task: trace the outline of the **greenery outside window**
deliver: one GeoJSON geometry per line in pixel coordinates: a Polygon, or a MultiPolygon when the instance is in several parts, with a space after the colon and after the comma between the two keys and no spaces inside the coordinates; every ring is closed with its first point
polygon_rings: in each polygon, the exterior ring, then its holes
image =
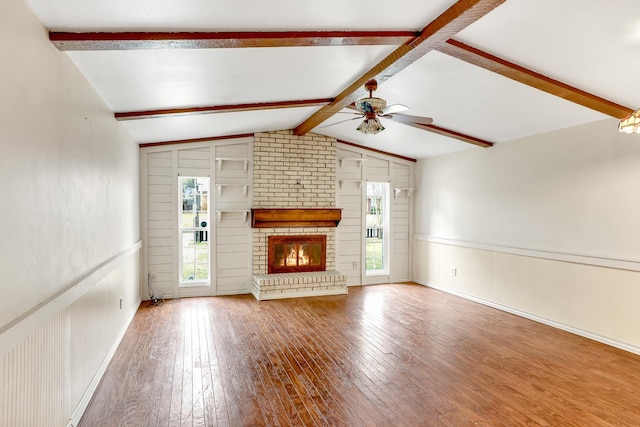
{"type": "Polygon", "coordinates": [[[209,231],[210,215],[209,209],[210,181],[209,177],[179,177],[179,189],[180,193],[179,214],[179,276],[180,286],[208,286],[210,281],[210,235],[209,231]]]}
{"type": "Polygon", "coordinates": [[[389,194],[390,188],[389,183],[383,182],[367,182],[366,193],[366,223],[365,246],[365,269],[367,275],[385,275],[389,274],[389,244],[388,240],[389,232],[389,194]]]}

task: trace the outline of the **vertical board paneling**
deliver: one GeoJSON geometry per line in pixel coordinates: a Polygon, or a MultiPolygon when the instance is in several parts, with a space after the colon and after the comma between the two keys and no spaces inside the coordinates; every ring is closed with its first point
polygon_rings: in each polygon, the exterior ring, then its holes
{"type": "Polygon", "coordinates": [[[640,273],[632,271],[593,266],[586,266],[578,270],[576,282],[576,294],[578,300],[576,306],[576,324],[581,328],[594,331],[599,334],[612,337],[618,340],[625,341],[633,339],[637,346],[640,341],[638,330],[638,301],[640,301],[640,273]]]}
{"type": "Polygon", "coordinates": [[[33,426],[53,427],[66,426],[87,394],[91,392],[90,385],[98,381],[100,368],[106,368],[107,355],[115,348],[119,334],[123,334],[128,322],[140,303],[138,280],[140,272],[140,257],[137,251],[103,277],[85,294],[46,322],[0,358],[0,427],[33,426]],[[119,302],[121,296],[124,301],[121,309],[119,302]]]}
{"type": "Polygon", "coordinates": [[[493,279],[493,297],[496,302],[503,305],[511,307],[521,307],[525,305],[526,301],[526,294],[520,290],[523,286],[525,263],[526,265],[526,258],[518,255],[494,253],[492,265],[494,270],[493,279]]]}
{"type": "Polygon", "coordinates": [[[3,369],[5,376],[2,386],[4,396],[2,400],[2,409],[0,413],[0,426],[51,426],[66,425],[67,421],[65,414],[69,414],[69,403],[66,399],[64,385],[65,366],[63,353],[66,335],[64,325],[65,313],[62,313],[48,323],[3,357],[3,369]],[[33,404],[38,401],[37,407],[33,404]]]}
{"type": "Polygon", "coordinates": [[[637,331],[637,302],[640,298],[640,272],[506,253],[416,240],[415,280],[488,302],[596,339],[622,347],[629,346],[640,349],[640,336],[637,331]],[[451,268],[457,268],[457,276],[451,275],[451,268]],[[416,267],[421,263],[427,263],[427,268],[416,267]],[[435,270],[439,270],[442,274],[435,274],[435,270]]]}
{"type": "Polygon", "coordinates": [[[414,244],[413,250],[415,261],[413,264],[413,271],[412,275],[414,280],[423,282],[424,283],[431,282],[429,279],[429,265],[427,261],[433,258],[429,252],[429,245],[427,241],[423,240],[416,240],[414,244]]]}
{"type": "Polygon", "coordinates": [[[567,304],[575,294],[575,274],[574,270],[575,264],[537,258],[528,258],[524,264],[521,290],[524,294],[522,310],[533,313],[545,318],[549,318],[564,324],[571,322],[574,318],[574,304],[567,304]]]}
{"type": "Polygon", "coordinates": [[[427,268],[427,280],[432,283],[440,283],[441,279],[441,256],[440,245],[435,245],[431,243],[427,243],[427,256],[430,257],[426,260],[427,268]]]}

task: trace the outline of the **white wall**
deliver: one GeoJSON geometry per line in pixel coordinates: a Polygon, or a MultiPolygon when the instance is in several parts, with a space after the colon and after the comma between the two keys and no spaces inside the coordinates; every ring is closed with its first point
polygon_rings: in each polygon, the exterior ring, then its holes
{"type": "Polygon", "coordinates": [[[0,179],[0,198],[3,202],[0,261],[2,268],[0,325],[6,324],[64,288],[88,270],[136,242],[139,237],[137,170],[137,147],[124,128],[116,123],[111,112],[65,54],[57,51],[48,41],[47,30],[39,23],[21,0],[4,0],[0,7],[0,27],[5,35],[0,39],[2,95],[0,106],[0,179]]]}
{"type": "Polygon", "coordinates": [[[640,260],[640,247],[634,237],[640,215],[640,136],[622,134],[617,131],[617,121],[611,119],[500,144],[488,149],[474,149],[419,162],[416,173],[416,233],[436,237],[534,249],[640,260]]]}
{"type": "Polygon", "coordinates": [[[635,302],[640,298],[640,247],[637,243],[638,221],[640,217],[640,135],[618,134],[616,120],[611,119],[499,144],[489,149],[475,149],[418,162],[416,170],[414,281],[469,298],[623,348],[640,353],[640,337],[637,333],[637,310],[635,302]]]}
{"type": "MultiPolygon", "coordinates": [[[[22,0],[3,0],[0,4],[0,100],[0,199],[3,205],[0,213],[0,385],[1,425],[31,425],[15,409],[16,404],[25,405],[36,417],[42,402],[58,399],[58,395],[43,394],[38,401],[17,402],[19,396],[10,390],[25,390],[27,386],[15,384],[21,378],[10,359],[13,350],[19,351],[22,363],[34,360],[31,368],[38,366],[35,359],[43,349],[30,340],[36,335],[46,342],[51,324],[60,314],[75,304],[73,322],[61,325],[68,333],[51,352],[62,357],[60,378],[45,378],[46,371],[29,371],[32,378],[65,383],[63,420],[44,417],[48,423],[59,425],[69,419],[103,359],[139,303],[138,278],[139,257],[138,170],[138,148],[126,131],[114,119],[112,113],[65,54],[57,51],[49,42],[47,32],[22,0]],[[110,322],[109,331],[82,329],[110,322]],[[79,336],[99,337],[89,341],[77,340],[79,336]],[[32,343],[22,351],[23,341],[32,343]],[[71,360],[74,354],[83,356],[78,360],[71,360]],[[124,298],[122,310],[119,306],[120,296],[124,298]],[[79,326],[71,331],[70,324],[79,326]]],[[[37,399],[37,389],[29,397],[37,399]]]]}

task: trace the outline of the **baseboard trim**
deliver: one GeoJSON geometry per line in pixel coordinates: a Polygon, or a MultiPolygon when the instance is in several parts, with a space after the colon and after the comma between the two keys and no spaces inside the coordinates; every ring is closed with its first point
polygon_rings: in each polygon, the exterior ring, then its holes
{"type": "Polygon", "coordinates": [[[74,427],[78,425],[96,390],[107,368],[125,335],[127,330],[134,318],[142,301],[141,298],[130,312],[126,321],[102,362],[73,413],[67,427],[74,427]]]}
{"type": "Polygon", "coordinates": [[[484,299],[462,292],[448,288],[432,282],[417,280],[413,280],[418,284],[445,292],[469,300],[534,321],[568,332],[614,347],[636,354],[640,355],[640,347],[616,340],[578,328],[551,320],[547,318],[543,317],[484,299]]]}

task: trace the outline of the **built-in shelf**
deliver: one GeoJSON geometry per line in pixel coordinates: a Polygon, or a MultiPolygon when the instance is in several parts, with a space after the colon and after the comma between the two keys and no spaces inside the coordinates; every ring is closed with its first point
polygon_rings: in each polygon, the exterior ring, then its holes
{"type": "Polygon", "coordinates": [[[345,157],[339,159],[339,164],[340,168],[342,168],[345,161],[349,161],[356,162],[359,168],[361,168],[362,164],[367,160],[366,158],[356,157],[345,157]]]}
{"type": "Polygon", "coordinates": [[[243,189],[243,196],[246,198],[248,194],[248,185],[244,184],[216,184],[217,189],[218,197],[222,197],[222,188],[225,187],[242,187],[243,189]]]}
{"type": "Polygon", "coordinates": [[[249,214],[252,211],[248,210],[216,210],[216,216],[217,222],[221,222],[223,214],[232,213],[239,213],[243,215],[243,221],[246,222],[249,214]]]}
{"type": "Polygon", "coordinates": [[[355,183],[358,187],[358,189],[361,189],[363,182],[362,180],[339,180],[339,187],[342,188],[345,183],[355,183]]]}
{"type": "Polygon", "coordinates": [[[396,198],[401,194],[404,192],[406,194],[406,198],[409,198],[412,194],[414,189],[412,188],[394,188],[394,198],[396,198]]]}
{"type": "Polygon", "coordinates": [[[243,167],[244,173],[248,171],[249,158],[241,158],[221,157],[217,157],[216,159],[218,172],[220,172],[222,168],[222,164],[224,161],[231,162],[241,162],[243,163],[243,167]]]}

